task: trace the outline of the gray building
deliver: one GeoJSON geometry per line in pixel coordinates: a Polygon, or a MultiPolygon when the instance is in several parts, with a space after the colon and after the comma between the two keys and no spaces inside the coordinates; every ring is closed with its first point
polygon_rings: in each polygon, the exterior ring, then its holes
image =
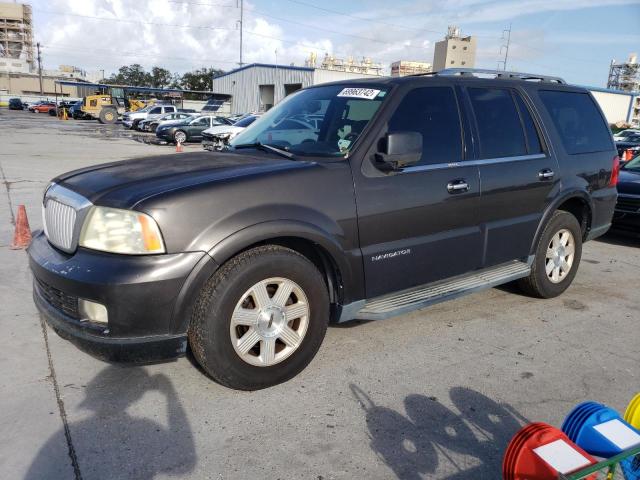
{"type": "Polygon", "coordinates": [[[378,77],[380,75],[370,75],[366,74],[307,67],[255,63],[246,65],[213,78],[213,91],[218,94],[231,95],[231,114],[266,111],[288,95],[302,88],[322,83],[351,79],[378,77]]]}
{"type": "Polygon", "coordinates": [[[441,41],[435,43],[434,53],[433,70],[437,71],[449,68],[475,68],[476,46],[476,40],[471,36],[461,37],[459,28],[455,26],[449,26],[447,36],[441,41]]]}

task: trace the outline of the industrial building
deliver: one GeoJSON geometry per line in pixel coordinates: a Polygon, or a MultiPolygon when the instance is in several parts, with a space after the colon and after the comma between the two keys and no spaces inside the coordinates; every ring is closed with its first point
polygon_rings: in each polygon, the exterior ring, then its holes
{"type": "Polygon", "coordinates": [[[603,112],[609,124],[631,125],[640,126],[640,92],[626,92],[618,90],[592,87],[585,87],[588,88],[599,105],[603,112]]]}
{"type": "Polygon", "coordinates": [[[640,65],[637,58],[637,53],[631,53],[629,56],[627,61],[623,63],[617,63],[613,59],[611,63],[607,85],[608,88],[630,92],[636,92],[640,91],[640,65]]]}
{"type": "Polygon", "coordinates": [[[476,39],[471,36],[461,36],[459,27],[449,25],[446,37],[442,41],[436,42],[434,50],[433,70],[438,71],[447,68],[475,68],[476,46],[476,39]]]}
{"type": "Polygon", "coordinates": [[[0,5],[0,73],[7,72],[17,72],[28,73],[34,70],[33,34],[32,25],[32,11],[30,6],[17,3],[8,3],[2,2],[0,5]]]}
{"type": "MultiPolygon", "coordinates": [[[[230,96],[231,108],[231,113],[261,112],[269,109],[288,95],[302,88],[322,83],[361,78],[381,77],[382,73],[382,67],[365,70],[362,65],[355,71],[347,69],[348,64],[340,69],[333,69],[317,68],[310,66],[297,66],[255,63],[240,67],[217,77],[213,78],[213,91],[217,93],[230,96]],[[362,73],[367,71],[375,73],[362,73]]],[[[364,63],[369,66],[369,61],[364,63]]]]}
{"type": "Polygon", "coordinates": [[[414,75],[419,74],[428,73],[432,71],[432,64],[426,62],[401,60],[391,63],[391,77],[400,77],[410,75],[414,75]]]}

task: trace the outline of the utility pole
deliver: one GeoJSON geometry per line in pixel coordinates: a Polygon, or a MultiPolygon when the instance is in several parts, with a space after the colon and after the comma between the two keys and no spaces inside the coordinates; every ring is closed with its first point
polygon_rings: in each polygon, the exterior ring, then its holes
{"type": "Polygon", "coordinates": [[[37,55],[38,69],[39,79],[40,95],[43,96],[43,83],[42,74],[41,61],[40,44],[38,41],[36,45],[37,47],[37,55]]]}
{"type": "Polygon", "coordinates": [[[243,0],[237,0],[238,4],[239,2],[240,14],[240,20],[236,23],[239,27],[240,32],[239,53],[239,66],[243,66],[243,57],[242,59],[243,53],[243,0]]]}
{"type": "Polygon", "coordinates": [[[502,53],[502,49],[505,48],[505,53],[504,60],[497,62],[499,63],[503,63],[503,70],[505,71],[507,70],[508,52],[509,54],[510,39],[512,27],[511,22],[508,29],[503,30],[501,40],[505,41],[506,39],[506,44],[503,43],[500,47],[500,53],[502,53]],[[506,33],[506,38],[505,36],[506,33]]]}

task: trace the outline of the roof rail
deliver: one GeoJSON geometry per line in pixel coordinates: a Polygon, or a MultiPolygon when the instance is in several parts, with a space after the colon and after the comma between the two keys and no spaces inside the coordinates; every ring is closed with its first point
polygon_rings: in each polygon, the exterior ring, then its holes
{"type": "Polygon", "coordinates": [[[565,80],[559,77],[536,74],[498,70],[466,68],[450,68],[434,72],[429,72],[425,74],[417,74],[421,75],[452,76],[457,75],[464,76],[489,75],[493,75],[498,79],[508,79],[531,80],[535,80],[545,82],[552,82],[560,84],[566,84],[565,80]]]}

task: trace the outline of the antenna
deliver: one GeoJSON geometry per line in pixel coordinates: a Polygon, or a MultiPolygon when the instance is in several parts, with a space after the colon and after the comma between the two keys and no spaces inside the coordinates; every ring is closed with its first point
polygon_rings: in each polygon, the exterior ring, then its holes
{"type": "Polygon", "coordinates": [[[504,42],[500,47],[500,55],[504,47],[505,53],[504,60],[498,61],[498,66],[501,62],[503,65],[503,70],[505,71],[507,70],[508,52],[509,54],[510,39],[512,27],[511,22],[508,29],[503,30],[501,40],[506,41],[506,45],[504,42]],[[506,38],[505,36],[506,33],[506,38]]]}

